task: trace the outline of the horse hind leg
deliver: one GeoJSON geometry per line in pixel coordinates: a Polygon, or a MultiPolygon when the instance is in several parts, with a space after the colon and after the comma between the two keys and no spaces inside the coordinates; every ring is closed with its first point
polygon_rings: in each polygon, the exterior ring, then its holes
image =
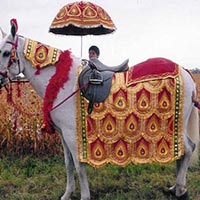
{"type": "Polygon", "coordinates": [[[184,138],[184,155],[181,159],[176,161],[176,174],[177,178],[176,180],[176,184],[169,189],[171,193],[178,197],[186,196],[187,192],[186,183],[186,176],[190,161],[190,160],[192,156],[192,152],[193,152],[195,148],[195,144],[186,136],[184,138]]]}
{"type": "Polygon", "coordinates": [[[199,131],[199,118],[198,111],[197,109],[193,107],[191,114],[188,120],[189,120],[185,127],[184,128],[184,134],[183,132],[184,140],[184,155],[181,159],[176,161],[176,174],[177,178],[176,180],[176,184],[169,189],[169,191],[173,194],[177,196],[181,196],[185,193],[187,193],[186,182],[186,174],[190,163],[191,164],[193,165],[197,163],[198,159],[198,151],[199,131]]]}
{"type": "Polygon", "coordinates": [[[65,163],[66,167],[67,175],[67,181],[66,190],[64,194],[61,198],[61,200],[70,200],[71,193],[72,194],[75,190],[75,185],[74,172],[73,174],[74,170],[74,166],[72,157],[70,152],[64,140],[61,135],[61,141],[63,146],[64,152],[65,163]]]}

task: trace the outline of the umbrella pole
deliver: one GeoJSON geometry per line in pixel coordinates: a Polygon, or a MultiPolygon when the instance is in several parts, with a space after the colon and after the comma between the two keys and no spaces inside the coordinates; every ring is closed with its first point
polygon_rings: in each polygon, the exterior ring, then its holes
{"type": "Polygon", "coordinates": [[[81,36],[81,60],[82,58],[82,53],[83,41],[83,36],[81,36]]]}

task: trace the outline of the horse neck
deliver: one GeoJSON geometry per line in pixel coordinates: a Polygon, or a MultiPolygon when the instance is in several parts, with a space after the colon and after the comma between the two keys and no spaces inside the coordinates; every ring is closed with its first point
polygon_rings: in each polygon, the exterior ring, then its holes
{"type": "Polygon", "coordinates": [[[46,90],[46,88],[49,82],[50,78],[54,75],[55,71],[55,66],[49,66],[44,68],[40,70],[39,74],[36,74],[37,68],[33,67],[30,61],[25,58],[24,55],[24,47],[26,38],[20,37],[19,38],[18,51],[20,59],[20,64],[23,69],[22,73],[27,79],[33,87],[36,92],[43,98],[44,98],[46,90]]]}
{"type": "Polygon", "coordinates": [[[36,70],[31,65],[26,65],[26,67],[23,74],[28,80],[35,90],[39,95],[40,97],[44,98],[47,85],[48,85],[50,79],[53,75],[55,72],[55,68],[52,67],[54,66],[49,66],[49,67],[40,71],[40,74],[36,75],[36,70]]]}
{"type": "MultiPolygon", "coordinates": [[[[37,68],[36,70],[36,68],[32,66],[31,62],[24,57],[24,55],[23,51],[26,38],[19,37],[19,44],[18,48],[21,50],[19,51],[20,57],[20,65],[23,65],[24,70],[23,71],[24,76],[25,76],[38,94],[43,98],[44,98],[46,90],[46,88],[49,83],[49,81],[51,78],[55,73],[56,69],[54,65],[46,67],[40,70],[39,74],[36,75],[37,68]]],[[[66,85],[68,91],[73,91],[76,85],[76,67],[80,65],[80,59],[76,58],[73,55],[72,58],[73,62],[69,72],[69,79],[66,85]]]]}

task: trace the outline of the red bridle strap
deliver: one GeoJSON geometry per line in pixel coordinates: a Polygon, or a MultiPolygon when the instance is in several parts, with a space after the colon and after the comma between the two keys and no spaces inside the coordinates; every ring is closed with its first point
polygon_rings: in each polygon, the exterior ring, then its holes
{"type": "Polygon", "coordinates": [[[18,45],[18,36],[16,36],[16,38],[15,42],[9,41],[5,42],[12,45],[11,55],[10,58],[7,68],[9,68],[10,67],[12,63],[17,61],[17,62],[19,69],[19,74],[21,72],[20,69],[20,65],[19,60],[17,54],[17,50],[16,52],[18,45]]]}
{"type": "Polygon", "coordinates": [[[5,42],[9,44],[10,44],[15,48],[13,49],[17,49],[18,45],[18,37],[17,35],[16,40],[15,42],[9,41],[5,42]]]}

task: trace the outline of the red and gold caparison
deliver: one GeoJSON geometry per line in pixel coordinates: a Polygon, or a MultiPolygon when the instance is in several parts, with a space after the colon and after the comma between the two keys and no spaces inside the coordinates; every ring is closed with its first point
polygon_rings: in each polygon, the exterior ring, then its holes
{"type": "Polygon", "coordinates": [[[111,91],[109,96],[104,102],[94,104],[93,112],[89,115],[87,112],[88,101],[78,93],[76,97],[77,115],[77,123],[78,141],[79,157],[80,161],[88,163],[95,167],[100,167],[109,163],[121,166],[125,166],[130,163],[139,164],[143,164],[155,162],[160,163],[168,163],[180,158],[184,152],[182,133],[183,127],[183,84],[181,75],[179,71],[179,66],[168,60],[160,58],[155,58],[146,61],[130,68],[128,72],[116,73],[113,77],[111,91]],[[153,73],[156,67],[157,73],[153,73]]]}

